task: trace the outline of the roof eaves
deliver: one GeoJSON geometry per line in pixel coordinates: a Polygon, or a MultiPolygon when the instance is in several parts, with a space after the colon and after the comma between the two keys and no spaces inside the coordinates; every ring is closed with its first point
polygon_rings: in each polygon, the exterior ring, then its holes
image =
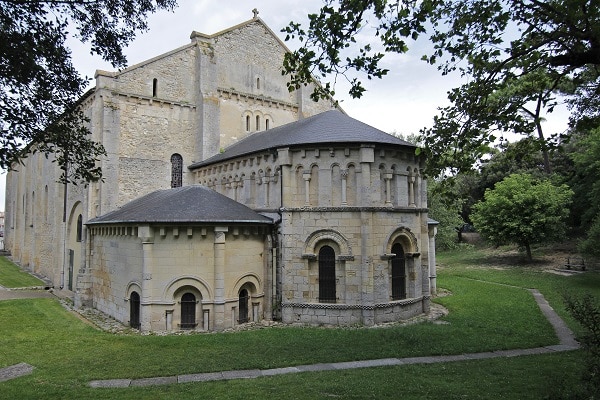
{"type": "Polygon", "coordinates": [[[104,225],[127,224],[247,224],[257,224],[272,225],[274,220],[238,220],[234,219],[230,220],[213,220],[209,219],[205,220],[178,220],[174,219],[168,220],[129,220],[125,219],[121,220],[95,221],[92,219],[85,223],[85,225],[104,225]]]}

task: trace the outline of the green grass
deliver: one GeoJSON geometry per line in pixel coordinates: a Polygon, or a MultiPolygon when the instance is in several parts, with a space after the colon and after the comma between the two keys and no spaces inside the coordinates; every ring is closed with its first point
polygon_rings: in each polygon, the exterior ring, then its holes
{"type": "MultiPolygon", "coordinates": [[[[573,294],[577,295],[590,294],[600,300],[600,273],[596,271],[589,271],[583,274],[576,274],[569,276],[564,276],[551,273],[539,263],[521,264],[519,257],[509,256],[503,256],[502,250],[493,250],[486,248],[462,248],[457,250],[443,252],[438,255],[437,260],[440,266],[438,273],[442,278],[442,286],[449,277],[461,279],[477,280],[526,288],[536,288],[541,292],[555,310],[569,325],[575,332],[581,332],[580,327],[570,316],[565,309],[563,299],[565,294],[573,294]]],[[[543,253],[543,248],[536,251],[543,253]]]]}
{"type": "Polygon", "coordinates": [[[406,366],[296,374],[249,380],[182,384],[161,387],[116,389],[90,389],[86,383],[95,379],[136,378],[241,369],[263,369],[307,364],[383,358],[468,353],[503,349],[536,347],[558,343],[551,326],[545,319],[528,291],[497,283],[539,288],[555,309],[561,307],[560,295],[552,294],[558,288],[580,291],[586,288],[596,293],[600,282],[596,273],[588,273],[573,277],[563,277],[523,268],[492,269],[486,266],[485,256],[477,250],[440,254],[439,286],[452,295],[437,298],[450,312],[443,325],[430,323],[372,329],[368,328],[339,329],[282,327],[232,333],[159,336],[115,335],[97,331],[82,322],[52,299],[9,300],[0,302],[0,367],[25,362],[36,367],[32,375],[0,383],[0,399],[58,398],[133,399],[197,398],[226,399],[272,398],[309,399],[339,397],[343,398],[472,399],[541,399],[579,379],[583,353],[579,351],[548,355],[449,363],[436,365],[406,366]]]}
{"type": "Polygon", "coordinates": [[[0,285],[9,288],[13,288],[37,286],[41,286],[45,284],[39,279],[23,271],[16,265],[4,257],[0,257],[0,285]]]}

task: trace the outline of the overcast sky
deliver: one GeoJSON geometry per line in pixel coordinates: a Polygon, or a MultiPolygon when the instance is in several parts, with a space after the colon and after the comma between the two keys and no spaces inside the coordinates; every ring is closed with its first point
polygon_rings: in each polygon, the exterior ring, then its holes
{"type": "MultiPolygon", "coordinates": [[[[407,55],[389,55],[384,58],[385,65],[390,71],[384,79],[364,82],[368,91],[358,100],[351,100],[341,84],[336,91],[336,97],[345,111],[352,117],[386,132],[406,134],[418,133],[419,129],[430,125],[438,107],[447,105],[446,92],[461,81],[456,77],[444,77],[433,67],[420,60],[427,50],[426,40],[412,47],[407,55]]],[[[149,17],[149,31],[138,35],[136,39],[125,51],[130,66],[189,43],[192,31],[212,34],[251,19],[255,7],[259,12],[259,17],[283,40],[286,36],[279,31],[291,21],[304,22],[308,13],[317,12],[323,0],[257,0],[253,1],[237,0],[179,0],[179,5],[174,12],[160,12],[149,17]]],[[[73,39],[69,44],[73,52],[74,65],[84,76],[93,77],[97,69],[112,71],[111,65],[89,55],[89,47],[73,39]]],[[[565,130],[566,126],[564,114],[548,119],[547,126],[548,133],[565,130]]],[[[4,210],[4,173],[0,177],[0,207],[4,210]]],[[[295,43],[287,43],[289,48],[294,49],[295,43]]],[[[367,36],[358,40],[371,40],[367,36]]]]}

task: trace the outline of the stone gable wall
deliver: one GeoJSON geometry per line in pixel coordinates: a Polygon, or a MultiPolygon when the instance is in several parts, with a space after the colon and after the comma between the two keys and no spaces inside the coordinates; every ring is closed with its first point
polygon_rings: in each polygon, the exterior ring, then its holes
{"type": "Polygon", "coordinates": [[[193,104],[196,102],[195,67],[195,46],[186,46],[181,49],[166,54],[129,68],[115,77],[114,90],[125,95],[131,94],[159,100],[193,104]],[[156,95],[153,97],[154,79],[156,79],[156,95]]]}

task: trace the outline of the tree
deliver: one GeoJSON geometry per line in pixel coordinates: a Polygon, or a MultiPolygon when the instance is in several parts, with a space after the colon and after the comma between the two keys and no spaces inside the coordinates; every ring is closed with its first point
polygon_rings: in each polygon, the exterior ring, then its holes
{"type": "Polygon", "coordinates": [[[526,250],[528,260],[532,260],[531,249],[532,244],[543,243],[563,239],[566,229],[565,221],[569,213],[569,206],[573,193],[566,185],[555,186],[548,180],[536,180],[528,174],[513,174],[496,184],[494,190],[486,190],[484,200],[476,204],[471,218],[475,226],[484,238],[497,245],[515,243],[526,250]]]}
{"type": "MultiPolygon", "coordinates": [[[[469,223],[472,206],[483,198],[486,190],[491,189],[500,181],[512,174],[519,173],[525,173],[539,179],[548,178],[545,169],[545,161],[542,154],[536,150],[537,144],[535,138],[525,138],[519,141],[502,143],[488,159],[482,162],[477,171],[468,174],[464,173],[456,176],[454,187],[451,191],[464,201],[461,216],[469,223]]],[[[555,151],[549,154],[548,163],[554,167],[557,160],[557,155],[561,153],[555,151]]]]}
{"type": "MultiPolygon", "coordinates": [[[[304,46],[287,56],[284,69],[291,77],[290,90],[311,81],[313,74],[322,78],[345,76],[351,84],[350,96],[361,97],[365,90],[358,76],[365,74],[368,79],[383,77],[388,71],[379,65],[386,53],[405,53],[409,43],[427,32],[434,50],[423,58],[428,62],[438,64],[442,74],[457,72],[468,78],[468,83],[448,92],[452,105],[443,109],[431,128],[423,131],[430,176],[471,169],[480,158],[489,153],[491,145],[507,131],[537,137],[538,148],[544,155],[557,141],[542,132],[540,123],[544,112],[553,112],[558,94],[566,97],[573,108],[574,115],[599,116],[597,94],[600,88],[600,8],[590,0],[368,0],[327,0],[318,13],[309,15],[309,25],[307,29],[292,21],[284,30],[289,37],[299,37],[304,46]],[[361,41],[356,38],[370,28],[379,43],[361,41]]],[[[335,87],[328,82],[315,90],[314,97],[330,95],[335,87]]]]}
{"type": "Polygon", "coordinates": [[[452,249],[458,247],[457,230],[461,228],[464,222],[460,215],[461,206],[459,197],[455,196],[445,196],[436,190],[437,182],[432,181],[428,183],[428,203],[429,211],[428,216],[439,223],[436,238],[436,247],[442,249],[452,249]]]}
{"type": "Polygon", "coordinates": [[[65,0],[0,0],[0,167],[4,169],[18,169],[18,164],[30,153],[38,151],[55,160],[63,171],[62,180],[66,182],[93,181],[101,178],[101,171],[95,162],[106,153],[101,145],[91,140],[86,125],[86,120],[79,107],[78,103],[88,83],[88,79],[81,77],[72,65],[71,54],[65,42],[71,31],[83,42],[90,43],[90,50],[119,69],[127,64],[122,50],[134,37],[137,32],[147,30],[146,16],[160,9],[172,10],[177,0],[65,0]]]}
{"type": "Polygon", "coordinates": [[[576,139],[572,145],[574,149],[568,154],[574,163],[574,172],[567,181],[575,193],[575,199],[572,209],[574,216],[574,222],[578,224],[582,231],[586,231],[586,236],[580,246],[582,252],[593,256],[600,257],[600,250],[598,246],[600,235],[600,205],[597,201],[600,197],[600,126],[589,130],[580,130],[572,134],[576,139]]]}

